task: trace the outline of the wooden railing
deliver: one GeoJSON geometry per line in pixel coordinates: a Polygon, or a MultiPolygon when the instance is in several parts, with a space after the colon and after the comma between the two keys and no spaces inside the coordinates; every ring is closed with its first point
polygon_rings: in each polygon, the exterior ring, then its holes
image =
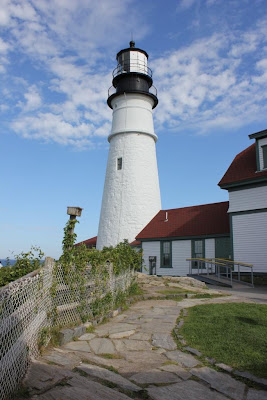
{"type": "Polygon", "coordinates": [[[254,265],[236,261],[218,258],[189,258],[185,260],[189,262],[189,273],[191,274],[204,275],[208,277],[212,275],[220,279],[225,279],[230,280],[232,286],[232,281],[236,282],[253,287],[254,287],[253,278],[253,266],[254,265]],[[246,268],[250,269],[249,270],[250,282],[246,282],[241,279],[241,270],[246,268]],[[235,274],[237,274],[237,279],[235,278],[235,274]],[[195,263],[195,267],[193,266],[195,263]]]}

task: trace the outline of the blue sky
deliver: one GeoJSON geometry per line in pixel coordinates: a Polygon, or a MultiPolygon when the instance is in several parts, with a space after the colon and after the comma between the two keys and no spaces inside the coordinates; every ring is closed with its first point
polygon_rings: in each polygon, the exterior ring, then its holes
{"type": "Polygon", "coordinates": [[[155,131],[158,135],[157,154],[163,209],[228,200],[228,194],[216,185],[236,154],[251,144],[247,135],[266,128],[267,34],[267,0],[148,0],[144,1],[136,0],[0,0],[0,90],[1,196],[0,258],[26,251],[33,245],[40,246],[47,256],[58,257],[61,251],[63,228],[67,220],[66,206],[81,206],[84,210],[77,229],[78,240],[84,240],[97,234],[108,149],[107,137],[110,131],[112,112],[106,104],[107,92],[112,83],[112,71],[116,66],[116,53],[127,46],[132,34],[137,46],[149,52],[149,65],[153,71],[154,84],[158,90],[159,103],[154,112],[155,131]]]}

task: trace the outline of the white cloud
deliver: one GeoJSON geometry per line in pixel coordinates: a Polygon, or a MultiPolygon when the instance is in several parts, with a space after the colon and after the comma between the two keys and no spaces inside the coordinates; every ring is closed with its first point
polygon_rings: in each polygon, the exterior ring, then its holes
{"type": "Polygon", "coordinates": [[[190,8],[194,5],[193,4],[197,2],[197,0],[180,0],[178,1],[178,5],[177,9],[180,10],[185,10],[190,8]]]}
{"type": "MultiPolygon", "coordinates": [[[[17,104],[21,109],[18,114],[12,113],[12,128],[23,137],[72,145],[78,147],[91,146],[109,134],[111,118],[111,110],[106,106],[107,91],[112,79],[111,72],[115,62],[114,55],[117,48],[118,37],[129,37],[131,28],[138,22],[138,31],[135,35],[135,39],[141,38],[150,27],[142,21],[142,10],[136,9],[134,0],[61,0],[1,0],[0,20],[4,34],[0,42],[0,71],[4,77],[8,78],[8,65],[14,66],[12,56],[16,54],[15,61],[18,65],[16,77],[12,76],[2,88],[3,97],[0,112],[5,113],[5,104],[11,111],[17,104]]],[[[266,91],[262,88],[266,81],[266,57],[263,52],[266,29],[264,22],[260,20],[252,31],[215,34],[193,41],[188,45],[168,53],[152,62],[154,81],[159,93],[159,105],[155,112],[157,129],[190,129],[199,132],[210,132],[222,123],[224,127],[236,126],[260,117],[264,111],[264,99],[266,91]]],[[[201,3],[197,0],[183,0],[178,3],[180,8],[185,10],[195,5],[199,8],[201,3]]],[[[217,0],[205,1],[205,6],[216,6],[217,0]]]]}
{"type": "Polygon", "coordinates": [[[88,144],[91,142],[88,137],[92,135],[92,125],[84,123],[73,125],[63,120],[60,115],[56,115],[49,113],[38,113],[37,116],[21,118],[14,122],[12,126],[14,130],[25,138],[32,139],[41,139],[48,142],[54,141],[57,143],[65,145],[70,144],[74,145],[81,141],[88,144]]]}
{"type": "Polygon", "coordinates": [[[267,112],[265,98],[266,91],[262,85],[266,80],[266,58],[259,61],[251,56],[263,46],[265,39],[259,23],[259,28],[240,37],[235,37],[225,34],[215,34],[210,37],[195,41],[191,45],[172,52],[154,61],[152,66],[155,85],[158,87],[160,105],[155,112],[157,129],[169,128],[179,130],[193,130],[200,133],[208,133],[213,131],[215,127],[229,129],[254,121],[263,120],[267,112]],[[252,63],[253,72],[251,76],[248,75],[248,63],[252,63]],[[246,59],[249,54],[251,59],[246,59]]]}
{"type": "Polygon", "coordinates": [[[24,95],[26,102],[20,102],[19,101],[18,106],[22,108],[23,112],[26,112],[35,110],[41,107],[42,101],[41,97],[35,85],[32,85],[32,86],[28,88],[28,90],[24,95]]]}

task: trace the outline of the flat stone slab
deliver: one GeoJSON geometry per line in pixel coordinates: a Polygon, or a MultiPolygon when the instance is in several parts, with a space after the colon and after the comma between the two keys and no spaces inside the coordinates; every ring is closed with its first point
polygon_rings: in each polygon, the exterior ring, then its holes
{"type": "Polygon", "coordinates": [[[233,368],[223,363],[216,363],[215,365],[220,368],[227,372],[231,373],[233,370],[233,368]]]}
{"type": "Polygon", "coordinates": [[[228,400],[225,396],[215,392],[197,382],[191,380],[189,381],[183,381],[179,383],[167,386],[157,387],[149,387],[147,391],[152,400],[158,400],[204,400],[228,400]]]}
{"type": "Polygon", "coordinates": [[[92,350],[95,354],[115,354],[116,352],[115,348],[111,340],[106,338],[95,338],[90,341],[90,346],[92,350]]]}
{"type": "Polygon", "coordinates": [[[170,372],[174,373],[179,377],[184,380],[185,380],[189,379],[192,375],[188,371],[181,367],[177,365],[172,364],[168,364],[160,367],[161,370],[170,372]]]}
{"type": "Polygon", "coordinates": [[[60,399],[69,400],[109,400],[113,399],[120,400],[130,400],[130,398],[124,394],[100,384],[96,382],[90,381],[89,379],[79,376],[76,377],[68,381],[68,385],[64,386],[57,386],[54,388],[43,394],[38,396],[38,400],[62,400],[60,399]]]}
{"type": "MultiPolygon", "coordinates": [[[[133,352],[128,352],[124,355],[126,360],[131,363],[132,363],[133,367],[134,368],[135,368],[134,364],[137,364],[136,367],[140,368],[139,371],[150,369],[157,367],[162,364],[166,361],[166,359],[165,355],[154,353],[156,352],[150,351],[131,351],[133,352]]],[[[134,370],[137,371],[137,369],[134,370]]]]}
{"type": "Polygon", "coordinates": [[[175,374],[171,372],[154,369],[154,370],[147,371],[141,372],[131,376],[130,379],[139,384],[166,384],[178,382],[180,381],[180,378],[175,374]]]}
{"type": "Polygon", "coordinates": [[[152,346],[149,342],[145,341],[131,340],[113,340],[113,342],[118,353],[123,353],[127,351],[147,351],[152,350],[152,346]]]}
{"type": "Polygon", "coordinates": [[[184,348],[186,350],[192,354],[193,354],[200,357],[202,356],[202,353],[196,349],[195,349],[191,347],[188,346],[184,348]]]}
{"type": "Polygon", "coordinates": [[[174,327],[172,323],[168,323],[156,322],[154,319],[153,321],[142,324],[140,331],[143,332],[147,332],[152,334],[156,332],[159,333],[170,333],[174,327]]]}
{"type": "Polygon", "coordinates": [[[109,337],[112,339],[119,339],[129,337],[135,333],[135,330],[127,330],[129,331],[124,331],[110,334],[109,337]]]}
{"type": "Polygon", "coordinates": [[[99,337],[101,337],[112,334],[121,332],[125,332],[130,330],[134,330],[137,329],[139,325],[132,324],[126,323],[115,323],[113,320],[112,323],[107,323],[107,324],[96,327],[95,332],[99,337]]]}
{"type": "Polygon", "coordinates": [[[51,350],[42,356],[42,359],[56,364],[60,366],[66,367],[70,369],[74,368],[81,363],[81,359],[77,356],[75,354],[71,353],[60,352],[56,350],[51,350]]]}
{"type": "Polygon", "coordinates": [[[66,349],[75,351],[90,352],[91,352],[91,350],[87,342],[88,341],[78,341],[80,340],[76,341],[70,342],[64,345],[63,348],[66,349]]]}
{"type": "Polygon", "coordinates": [[[124,389],[129,390],[136,392],[137,392],[143,389],[139,387],[131,382],[127,379],[124,378],[118,374],[111,371],[107,369],[99,367],[95,365],[85,364],[81,364],[81,365],[76,368],[80,370],[81,370],[88,374],[90,376],[106,380],[115,384],[124,389]]]}
{"type": "Polygon", "coordinates": [[[267,400],[267,393],[266,391],[251,389],[249,389],[247,396],[247,400],[267,400]]]}
{"type": "Polygon", "coordinates": [[[68,370],[59,367],[54,365],[41,363],[35,360],[30,366],[29,370],[27,372],[26,376],[23,381],[23,387],[27,387],[31,395],[32,394],[37,394],[41,391],[45,391],[59,383],[65,381],[74,375],[74,373],[68,370]]]}
{"type": "Polygon", "coordinates": [[[152,335],[152,345],[156,347],[159,347],[163,348],[167,350],[176,350],[177,348],[177,346],[171,335],[172,334],[161,333],[157,333],[152,335]]]}
{"type": "Polygon", "coordinates": [[[88,341],[96,337],[96,335],[92,333],[87,333],[83,335],[78,338],[78,340],[84,341],[88,341]]]}
{"type": "Polygon", "coordinates": [[[219,372],[207,367],[200,368],[195,368],[190,371],[195,376],[209,384],[214,389],[236,400],[243,400],[244,396],[245,389],[245,385],[226,374],[219,372]]]}
{"type": "Polygon", "coordinates": [[[146,332],[138,332],[131,336],[131,340],[138,340],[149,341],[151,338],[151,334],[146,332]]]}
{"type": "Polygon", "coordinates": [[[165,353],[168,359],[175,361],[184,367],[188,368],[192,368],[200,364],[200,362],[190,355],[182,352],[182,351],[177,350],[175,351],[170,351],[165,353]]]}

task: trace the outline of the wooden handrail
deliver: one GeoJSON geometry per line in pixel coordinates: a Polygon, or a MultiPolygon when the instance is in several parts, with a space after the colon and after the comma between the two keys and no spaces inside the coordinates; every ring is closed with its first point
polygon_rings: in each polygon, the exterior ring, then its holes
{"type": "Polygon", "coordinates": [[[212,258],[212,260],[217,260],[224,261],[224,262],[238,265],[242,266],[249,267],[253,268],[253,264],[251,264],[240,262],[233,260],[224,259],[220,258],[212,258]]]}

